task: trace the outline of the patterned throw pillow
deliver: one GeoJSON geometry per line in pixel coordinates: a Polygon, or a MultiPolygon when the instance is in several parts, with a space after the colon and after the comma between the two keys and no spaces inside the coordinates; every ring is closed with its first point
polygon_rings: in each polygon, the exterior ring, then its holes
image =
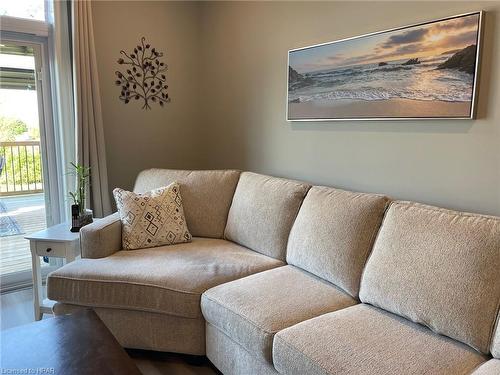
{"type": "Polygon", "coordinates": [[[124,249],[136,249],[160,246],[186,242],[190,242],[192,237],[188,229],[186,222],[178,183],[175,182],[166,187],[159,188],[143,194],[138,194],[118,188],[113,189],[113,193],[121,219],[122,225],[122,244],[124,249]]]}

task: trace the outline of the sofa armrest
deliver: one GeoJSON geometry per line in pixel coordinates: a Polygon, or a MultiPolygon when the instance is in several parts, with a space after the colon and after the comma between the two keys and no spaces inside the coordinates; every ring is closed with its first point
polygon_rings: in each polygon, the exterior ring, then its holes
{"type": "Polygon", "coordinates": [[[81,228],[80,233],[81,258],[102,258],[111,255],[117,251],[122,249],[122,226],[119,214],[115,212],[114,214],[107,216],[81,228]]]}

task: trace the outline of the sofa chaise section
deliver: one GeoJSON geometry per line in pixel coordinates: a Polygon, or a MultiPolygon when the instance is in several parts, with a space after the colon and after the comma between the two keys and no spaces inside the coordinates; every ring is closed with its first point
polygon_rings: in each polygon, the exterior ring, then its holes
{"type": "Polygon", "coordinates": [[[225,240],[202,238],[195,238],[190,243],[127,251],[119,251],[108,257],[97,259],[83,259],[71,263],[52,274],[49,279],[49,298],[65,303],[96,307],[118,308],[161,313],[193,319],[202,317],[200,309],[200,296],[206,290],[214,286],[248,275],[282,265],[281,261],[265,256],[225,240]]]}
{"type": "Polygon", "coordinates": [[[48,297],[58,302],[53,309],[56,314],[63,314],[82,307],[93,307],[123,346],[134,348],[149,349],[201,355],[205,354],[205,327],[200,308],[201,294],[210,287],[282,265],[283,261],[264,255],[232,242],[222,239],[229,209],[239,176],[238,171],[178,171],[154,169],[142,172],[136,182],[136,191],[150,190],[175,180],[180,183],[188,226],[196,237],[190,243],[136,250],[121,250],[121,226],[117,213],[81,229],[82,259],[71,263],[50,274],[48,278],[48,297]]]}
{"type": "Polygon", "coordinates": [[[330,312],[343,309],[358,303],[357,296],[362,269],[375,239],[389,200],[382,195],[357,193],[322,187],[312,187],[305,198],[290,233],[285,256],[289,265],[249,276],[208,290],[202,295],[202,311],[207,321],[207,356],[217,368],[226,374],[276,373],[272,365],[272,342],[277,332],[308,319],[330,312]],[[228,353],[236,354],[244,359],[239,361],[228,358],[228,353]]]}
{"type": "Polygon", "coordinates": [[[469,374],[489,359],[495,348],[494,332],[500,298],[499,270],[500,266],[500,218],[456,212],[409,202],[393,202],[387,212],[373,249],[362,276],[360,295],[361,304],[315,318],[279,332],[273,343],[274,366],[282,374],[332,374],[345,373],[368,374],[378,373],[393,374],[419,374],[423,373],[456,374],[469,374]]]}
{"type": "Polygon", "coordinates": [[[216,285],[282,265],[281,261],[265,256],[228,241],[218,239],[194,238],[191,243],[129,251],[119,251],[108,257],[96,259],[83,259],[73,262],[51,274],[48,280],[48,298],[59,301],[54,310],[55,314],[65,313],[75,305],[98,308],[97,313],[124,346],[136,348],[189,353],[190,354],[204,354],[204,322],[200,309],[200,297],[204,291],[216,285]],[[136,329],[138,335],[135,340],[122,332],[138,325],[140,320],[153,325],[147,330],[136,329]],[[160,347],[155,337],[159,332],[164,332],[160,347]],[[156,314],[155,320],[149,323],[145,313],[156,314]],[[186,340],[192,340],[192,348],[186,348],[186,340]],[[187,336],[180,340],[183,331],[187,336]],[[139,317],[138,321],[132,320],[133,316],[139,317]],[[151,340],[146,345],[148,334],[151,340]]]}

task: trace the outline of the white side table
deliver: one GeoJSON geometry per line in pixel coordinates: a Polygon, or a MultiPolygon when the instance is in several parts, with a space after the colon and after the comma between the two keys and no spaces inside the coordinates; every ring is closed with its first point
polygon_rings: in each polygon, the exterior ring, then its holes
{"type": "Polygon", "coordinates": [[[54,302],[47,299],[43,299],[41,268],[39,257],[51,257],[64,258],[67,263],[73,261],[80,254],[79,233],[70,232],[70,223],[62,223],[31,234],[24,237],[30,241],[30,248],[32,260],[33,288],[35,320],[41,320],[43,313],[52,313],[52,308],[54,302]]]}

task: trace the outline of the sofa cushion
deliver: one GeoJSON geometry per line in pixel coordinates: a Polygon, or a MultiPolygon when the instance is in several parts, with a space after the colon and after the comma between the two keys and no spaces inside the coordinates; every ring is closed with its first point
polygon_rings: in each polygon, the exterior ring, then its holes
{"type": "Polygon", "coordinates": [[[216,374],[247,375],[277,375],[278,373],[270,362],[263,361],[254,355],[237,343],[220,330],[209,323],[206,323],[206,354],[211,363],[220,371],[216,374]]]}
{"type": "Polygon", "coordinates": [[[336,287],[308,273],[293,266],[286,266],[270,270],[209,289],[203,294],[201,303],[203,315],[207,321],[222,331],[234,341],[256,356],[271,362],[272,358],[271,352],[273,336],[278,331],[302,321],[322,314],[350,306],[357,303],[353,298],[336,287]]]}
{"type": "Polygon", "coordinates": [[[305,198],[294,223],[289,237],[286,257],[287,263],[292,264],[325,279],[347,291],[351,295],[357,298],[362,271],[372,247],[382,221],[389,199],[381,195],[357,193],[325,187],[315,187],[310,189],[305,198]]]}
{"type": "Polygon", "coordinates": [[[183,208],[179,185],[175,182],[166,187],[158,188],[142,194],[131,192],[118,188],[113,189],[113,193],[120,216],[122,224],[122,244],[124,249],[135,249],[153,247],[178,243],[190,242],[192,238],[187,226],[183,208]]]}
{"type": "Polygon", "coordinates": [[[495,333],[494,333],[491,345],[491,353],[493,357],[500,359],[500,309],[497,318],[495,333]]]}
{"type": "Polygon", "coordinates": [[[478,367],[471,375],[496,375],[500,374],[500,359],[491,359],[478,367]]]}
{"type": "Polygon", "coordinates": [[[142,193],[168,185],[175,181],[179,182],[188,227],[192,235],[200,237],[222,238],[229,210],[240,172],[233,170],[205,170],[195,171],[160,169],[148,169],[140,173],[136,180],[134,191],[138,193],[142,193]]]}
{"type": "Polygon", "coordinates": [[[193,242],[168,246],[130,251],[119,251],[108,257],[97,259],[83,259],[72,262],[50,274],[48,278],[48,297],[56,301],[71,304],[99,307],[106,307],[156,312],[191,318],[201,317],[200,305],[200,296],[205,290],[222,283],[282,265],[281,261],[262,255],[228,241],[213,239],[194,238],[193,242]]]}
{"type": "Polygon", "coordinates": [[[500,268],[500,218],[456,212],[409,202],[393,202],[389,208],[362,277],[360,296],[361,301],[375,305],[429,327],[434,331],[465,343],[484,353],[489,352],[500,296],[500,280],[498,272],[500,268]]]}
{"type": "Polygon", "coordinates": [[[240,177],[229,212],[225,233],[226,238],[261,253],[281,260],[285,259],[286,246],[289,233],[303,199],[310,186],[296,181],[267,176],[244,171],[240,177]]]}
{"type": "Polygon", "coordinates": [[[428,329],[398,316],[365,304],[360,304],[348,308],[314,318],[276,333],[273,345],[273,358],[275,368],[282,374],[312,375],[343,374],[371,375],[376,374],[436,374],[447,375],[468,374],[480,364],[485,361],[484,357],[469,347],[446,337],[435,334],[428,329]]]}

